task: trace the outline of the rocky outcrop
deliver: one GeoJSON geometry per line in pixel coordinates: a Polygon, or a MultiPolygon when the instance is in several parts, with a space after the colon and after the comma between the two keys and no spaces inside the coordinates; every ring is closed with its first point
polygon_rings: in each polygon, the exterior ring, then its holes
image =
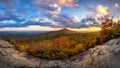
{"type": "Polygon", "coordinates": [[[36,67],[40,67],[39,66],[40,61],[38,59],[29,57],[25,52],[21,52],[15,49],[15,47],[11,44],[5,41],[0,40],[0,68],[14,68],[12,67],[19,66],[17,67],[22,66],[36,67]]]}
{"type": "Polygon", "coordinates": [[[114,39],[109,41],[106,43],[102,45],[99,45],[86,51],[86,52],[81,53],[72,57],[62,60],[49,60],[41,59],[29,56],[27,53],[18,51],[19,50],[16,50],[14,46],[9,43],[5,41],[0,40],[0,68],[17,68],[25,66],[27,67],[36,68],[36,67],[41,68],[120,68],[120,57],[119,59],[120,55],[120,38],[116,39],[114,39]]]}

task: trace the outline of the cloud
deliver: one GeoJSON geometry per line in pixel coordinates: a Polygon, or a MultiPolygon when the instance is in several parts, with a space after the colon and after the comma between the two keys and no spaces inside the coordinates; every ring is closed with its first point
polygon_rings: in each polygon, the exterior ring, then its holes
{"type": "Polygon", "coordinates": [[[78,7],[80,5],[76,4],[77,0],[57,0],[57,3],[61,6],[74,7],[78,7]]]}
{"type": "Polygon", "coordinates": [[[20,16],[16,14],[16,12],[9,10],[2,10],[0,14],[0,24],[1,22],[0,27],[20,27],[21,26],[20,22],[21,23],[25,21],[25,19],[20,17],[20,16]]]}
{"type": "Polygon", "coordinates": [[[51,19],[55,22],[57,22],[54,26],[54,27],[58,26],[59,27],[74,27],[78,26],[76,22],[80,22],[78,18],[77,17],[73,17],[67,14],[60,14],[62,7],[76,7],[79,5],[75,3],[78,1],[76,0],[36,0],[33,2],[35,3],[33,4],[39,8],[44,9],[42,10],[46,10],[46,16],[51,19]]]}
{"type": "Polygon", "coordinates": [[[43,9],[48,13],[53,13],[57,14],[60,13],[61,9],[61,7],[60,7],[55,3],[50,3],[45,0],[35,0],[34,3],[35,6],[39,8],[43,9]]]}
{"type": "Polygon", "coordinates": [[[80,19],[79,18],[75,16],[76,17],[72,17],[72,20],[75,22],[80,22],[80,19]]]}
{"type": "Polygon", "coordinates": [[[80,5],[76,4],[77,0],[46,0],[47,3],[55,3],[62,7],[64,6],[71,7],[78,7],[80,5]]]}
{"type": "Polygon", "coordinates": [[[78,22],[80,22],[79,18],[71,16],[67,14],[53,14],[51,13],[47,14],[47,17],[49,18],[44,18],[34,17],[31,19],[25,20],[27,19],[22,18],[15,13],[12,12],[14,11],[7,10],[3,10],[5,11],[1,14],[0,15],[0,21],[3,22],[1,26],[0,24],[0,27],[25,27],[31,25],[39,25],[43,26],[58,27],[78,27],[78,22]],[[15,22],[10,22],[11,20],[15,22]],[[7,23],[4,23],[5,22],[7,23]]]}
{"type": "Polygon", "coordinates": [[[52,11],[48,11],[49,14],[59,14],[61,11],[61,7],[60,7],[56,4],[52,4],[49,6],[56,8],[56,10],[52,11]]]}
{"type": "Polygon", "coordinates": [[[87,27],[96,26],[100,26],[100,25],[96,20],[95,18],[91,17],[87,17],[82,19],[80,24],[82,28],[83,27],[87,27]]]}
{"type": "Polygon", "coordinates": [[[0,21],[11,20],[15,20],[13,21],[20,22],[25,21],[25,19],[21,18],[19,18],[21,17],[17,15],[14,11],[9,10],[5,10],[1,12],[0,15],[0,21]]]}
{"type": "Polygon", "coordinates": [[[53,12],[51,11],[60,13],[61,9],[61,8],[65,6],[66,7],[78,7],[80,5],[76,4],[77,2],[77,0],[34,0],[33,4],[39,8],[41,8],[45,10],[48,10],[49,12],[53,12]]]}
{"type": "Polygon", "coordinates": [[[7,20],[0,22],[0,23],[7,24],[8,24],[9,21],[9,24],[13,24],[17,23],[13,20],[7,20]]]}
{"type": "Polygon", "coordinates": [[[32,25],[36,25],[47,26],[51,26],[49,27],[53,26],[52,22],[45,22],[41,21],[37,22],[33,21],[28,21],[26,22],[20,25],[22,26],[20,27],[32,25]]]}
{"type": "Polygon", "coordinates": [[[64,7],[78,7],[80,5],[76,4],[77,2],[77,0],[34,0],[33,4],[37,7],[48,11],[45,12],[55,14],[59,14],[61,12],[61,8],[64,7]]]}
{"type": "Polygon", "coordinates": [[[117,3],[115,3],[114,6],[115,9],[118,9],[119,8],[119,4],[117,3]]]}
{"type": "Polygon", "coordinates": [[[76,4],[77,2],[77,0],[35,0],[34,3],[35,4],[42,7],[44,6],[45,8],[45,6],[48,7],[46,6],[52,4],[56,4],[61,7],[67,6],[65,7],[78,7],[80,5],[76,4]]]}
{"type": "Polygon", "coordinates": [[[106,6],[100,5],[98,5],[94,7],[88,7],[88,11],[91,11],[93,16],[98,17],[104,17],[104,16],[108,17],[112,15],[112,13],[110,9],[106,6]]]}
{"type": "Polygon", "coordinates": [[[37,18],[36,16],[31,19],[32,18],[28,19],[20,16],[19,14],[23,14],[27,12],[24,12],[18,14],[16,11],[8,10],[3,10],[2,12],[1,10],[0,17],[0,24],[1,22],[0,27],[25,27],[31,25],[36,25],[47,26],[51,26],[49,27],[53,26],[53,23],[49,21],[51,20],[49,20],[46,18],[47,19],[43,18],[37,18]],[[33,19],[34,19],[34,20],[33,21],[33,19]]]}
{"type": "Polygon", "coordinates": [[[56,22],[58,22],[59,25],[62,25],[62,27],[65,27],[63,28],[68,27],[78,27],[79,18],[70,16],[71,15],[65,14],[59,14],[57,15],[49,15],[48,18],[50,18],[56,22]]]}
{"type": "Polygon", "coordinates": [[[53,26],[52,22],[41,22],[29,21],[24,21],[24,23],[21,22],[19,23],[15,21],[11,20],[6,20],[8,21],[0,21],[1,23],[0,24],[0,28],[3,27],[26,27],[32,25],[45,26],[53,27],[54,25],[53,26]]]}
{"type": "Polygon", "coordinates": [[[111,12],[108,7],[100,5],[98,5],[96,9],[97,13],[98,14],[102,14],[108,16],[112,15],[111,14],[111,12]]]}

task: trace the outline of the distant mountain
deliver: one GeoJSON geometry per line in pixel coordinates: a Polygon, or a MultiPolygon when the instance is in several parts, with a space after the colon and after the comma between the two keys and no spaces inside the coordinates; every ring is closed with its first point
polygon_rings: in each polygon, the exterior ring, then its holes
{"type": "Polygon", "coordinates": [[[45,31],[44,32],[37,32],[37,31],[36,32],[35,31],[33,32],[33,31],[30,31],[30,32],[23,32],[21,33],[21,32],[13,32],[13,33],[9,33],[9,32],[6,33],[6,32],[3,34],[0,33],[0,35],[4,35],[4,37],[10,37],[15,39],[17,39],[19,40],[24,38],[25,39],[26,38],[26,39],[29,38],[29,37],[33,39],[40,39],[43,40],[43,39],[53,39],[61,36],[67,36],[67,35],[75,34],[79,32],[73,31],[67,29],[62,29],[58,31],[50,31],[50,32],[45,32],[45,31]],[[19,38],[19,39],[18,38],[19,38]]]}
{"type": "Polygon", "coordinates": [[[24,36],[28,36],[40,34],[46,33],[48,31],[0,31],[0,36],[3,37],[11,37],[24,36]]]}
{"type": "MultiPolygon", "coordinates": [[[[58,36],[62,36],[67,35],[79,33],[86,33],[82,31],[81,32],[79,31],[70,30],[65,28],[57,31],[0,31],[0,37],[15,37],[28,36],[34,37],[39,36],[47,36],[45,37],[49,36],[53,37],[54,35],[54,37],[58,36]]],[[[88,33],[89,33],[89,32],[88,31],[88,33]]]]}
{"type": "Polygon", "coordinates": [[[66,29],[61,29],[63,30],[55,31],[48,31],[50,32],[46,31],[0,31],[0,36],[3,37],[12,37],[25,36],[35,36],[38,35],[36,36],[41,35],[49,35],[47,34],[52,35],[56,35],[54,34],[58,35],[69,34],[77,33],[74,31],[73,31],[66,29]]]}
{"type": "Polygon", "coordinates": [[[70,29],[61,29],[63,30],[55,31],[48,32],[44,35],[50,34],[48,35],[61,35],[74,34],[79,32],[68,30],[70,29]]]}

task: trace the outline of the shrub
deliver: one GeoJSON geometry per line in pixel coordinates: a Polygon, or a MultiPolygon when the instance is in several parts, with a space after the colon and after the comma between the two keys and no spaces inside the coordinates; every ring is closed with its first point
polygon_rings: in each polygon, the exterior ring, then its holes
{"type": "Polygon", "coordinates": [[[56,59],[61,59],[69,57],[67,56],[69,55],[64,52],[61,51],[56,54],[56,59]]]}
{"type": "Polygon", "coordinates": [[[113,28],[113,32],[114,38],[120,37],[120,26],[117,26],[113,28]]]}
{"type": "Polygon", "coordinates": [[[111,26],[104,28],[103,27],[100,33],[99,40],[99,42],[103,43],[111,39],[120,37],[120,26],[118,25],[116,26],[111,26]]]}
{"type": "Polygon", "coordinates": [[[28,51],[29,47],[28,45],[24,44],[22,45],[18,45],[17,48],[22,51],[28,51]]]}

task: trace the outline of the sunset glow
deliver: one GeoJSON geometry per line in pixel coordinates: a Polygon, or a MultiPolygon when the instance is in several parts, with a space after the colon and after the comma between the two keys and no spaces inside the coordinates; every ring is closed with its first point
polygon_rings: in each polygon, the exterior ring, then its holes
{"type": "Polygon", "coordinates": [[[11,27],[1,28],[0,31],[55,31],[63,29],[61,28],[55,28],[49,27],[37,26],[33,25],[35,26],[22,27],[15,27],[9,28],[11,27]]]}
{"type": "Polygon", "coordinates": [[[69,30],[81,32],[97,32],[101,30],[101,27],[90,27],[88,28],[68,28],[69,30]]]}

